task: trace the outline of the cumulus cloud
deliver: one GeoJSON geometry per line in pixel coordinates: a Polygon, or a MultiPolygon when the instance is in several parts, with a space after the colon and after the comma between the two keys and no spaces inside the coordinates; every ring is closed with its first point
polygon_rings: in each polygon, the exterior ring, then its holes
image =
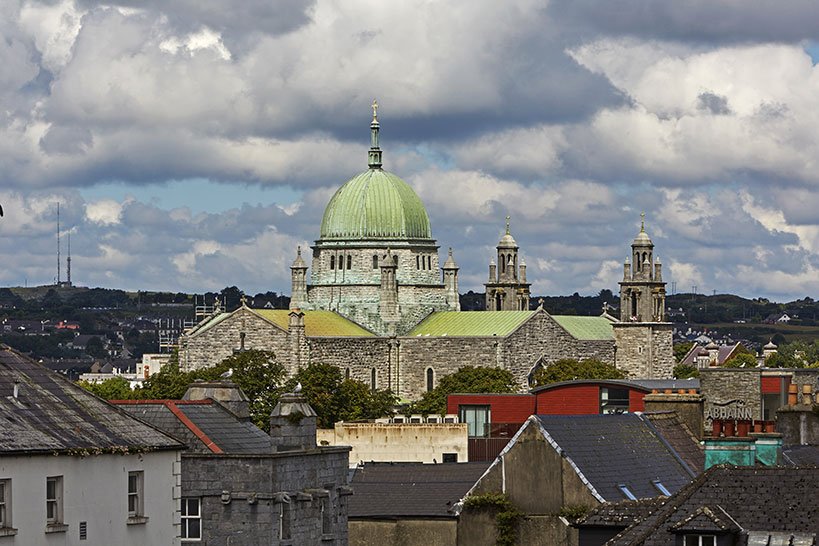
{"type": "Polygon", "coordinates": [[[244,2],[242,8],[211,0],[156,1],[26,0],[0,4],[0,102],[0,197],[7,215],[0,222],[0,255],[10,265],[0,273],[0,283],[51,282],[54,276],[54,212],[59,200],[65,230],[72,230],[73,271],[84,284],[200,291],[237,283],[250,290],[289,290],[287,266],[297,245],[316,238],[322,210],[340,184],[365,168],[370,100],[379,98],[385,166],[407,180],[424,200],[441,246],[454,246],[463,290],[483,288],[488,260],[509,216],[536,293],[613,290],[643,209],[669,282],[727,292],[752,290],[802,297],[819,263],[819,176],[816,167],[819,156],[819,70],[804,49],[819,38],[815,3],[804,0],[785,6],[768,0],[750,2],[625,0],[615,6],[594,0],[445,3],[441,1],[296,0],[244,2]],[[116,183],[167,186],[199,179],[220,183],[211,198],[218,203],[221,190],[238,194],[249,184],[284,188],[284,202],[199,210],[127,196],[93,192],[116,183]]]}

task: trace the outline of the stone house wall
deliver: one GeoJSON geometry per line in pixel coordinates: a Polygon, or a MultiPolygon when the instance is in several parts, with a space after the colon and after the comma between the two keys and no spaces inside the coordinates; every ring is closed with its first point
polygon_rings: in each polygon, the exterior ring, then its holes
{"type": "Polygon", "coordinates": [[[182,497],[199,497],[201,504],[203,543],[212,546],[228,546],[234,544],[258,546],[280,543],[271,539],[279,534],[280,505],[275,497],[275,493],[287,493],[289,497],[291,541],[281,544],[334,544],[347,545],[347,496],[348,448],[340,447],[264,455],[238,455],[184,454],[182,460],[182,497]],[[331,512],[329,533],[322,535],[322,502],[331,512]]]}
{"type": "Polygon", "coordinates": [[[363,382],[370,386],[372,368],[376,368],[376,386],[381,389],[389,385],[392,361],[390,347],[391,339],[382,337],[314,337],[308,338],[309,354],[309,362],[334,365],[338,367],[346,374],[348,368],[350,378],[363,382]]]}

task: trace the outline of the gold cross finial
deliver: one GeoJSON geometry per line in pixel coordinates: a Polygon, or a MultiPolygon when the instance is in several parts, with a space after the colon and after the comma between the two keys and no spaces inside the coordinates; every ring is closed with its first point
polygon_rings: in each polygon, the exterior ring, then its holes
{"type": "Polygon", "coordinates": [[[373,99],[372,105],[373,117],[373,122],[377,123],[377,111],[379,106],[376,99],[373,99]]]}
{"type": "Polygon", "coordinates": [[[240,301],[242,306],[246,306],[247,299],[246,298],[245,294],[242,294],[240,298],[240,301]]]}
{"type": "Polygon", "coordinates": [[[645,212],[641,212],[641,232],[644,232],[645,230],[645,212]]]}
{"type": "Polygon", "coordinates": [[[507,215],[506,218],[506,234],[509,235],[510,233],[510,215],[507,215]]]}

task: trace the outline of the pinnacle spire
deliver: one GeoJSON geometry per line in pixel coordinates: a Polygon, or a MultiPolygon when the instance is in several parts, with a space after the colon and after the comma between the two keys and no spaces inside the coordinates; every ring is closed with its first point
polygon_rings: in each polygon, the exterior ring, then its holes
{"type": "Polygon", "coordinates": [[[505,233],[506,235],[510,235],[510,215],[507,215],[506,218],[506,229],[505,233]]]}
{"type": "Polygon", "coordinates": [[[641,212],[641,232],[645,232],[645,211],[641,212]]]}
{"type": "Polygon", "coordinates": [[[379,146],[379,130],[380,126],[377,117],[377,111],[379,106],[376,99],[374,99],[371,106],[372,107],[373,117],[371,124],[371,147],[368,154],[368,165],[370,169],[380,169],[382,165],[382,153],[379,146]]]}

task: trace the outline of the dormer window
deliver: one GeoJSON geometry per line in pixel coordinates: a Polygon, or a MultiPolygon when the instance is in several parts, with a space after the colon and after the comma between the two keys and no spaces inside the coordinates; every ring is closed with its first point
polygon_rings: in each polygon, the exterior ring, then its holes
{"type": "Polygon", "coordinates": [[[716,535],[703,535],[697,534],[695,535],[686,535],[684,538],[684,546],[716,546],[716,535]]]}

